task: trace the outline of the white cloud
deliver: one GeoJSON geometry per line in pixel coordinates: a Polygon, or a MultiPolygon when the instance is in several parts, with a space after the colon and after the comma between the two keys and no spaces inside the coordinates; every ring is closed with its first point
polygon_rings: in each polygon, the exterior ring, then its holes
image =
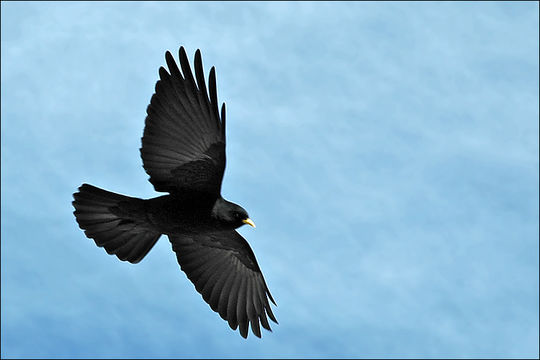
{"type": "Polygon", "coordinates": [[[538,356],[538,308],[538,5],[534,3],[261,3],[102,3],[104,4],[2,3],[2,350],[4,356],[110,356],[219,356],[252,357],[331,356],[483,357],[538,356]],[[121,263],[98,248],[77,229],[69,202],[82,181],[134,196],[155,197],[138,155],[146,108],[167,48],[175,54],[182,43],[190,54],[201,47],[206,72],[216,65],[219,97],[228,107],[228,164],[224,185],[224,196],[245,206],[258,223],[257,231],[242,230],[256,254],[278,304],[276,314],[280,323],[271,334],[245,342],[209,309],[179,269],[165,237],[137,267],[121,263]],[[32,347],[24,338],[28,333],[43,340],[32,347]]]}

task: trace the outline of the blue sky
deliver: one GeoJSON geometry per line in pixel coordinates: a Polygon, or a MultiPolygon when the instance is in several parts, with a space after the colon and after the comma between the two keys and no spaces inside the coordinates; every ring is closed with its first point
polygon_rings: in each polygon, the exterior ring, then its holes
{"type": "Polygon", "coordinates": [[[1,357],[274,357],[488,357],[539,357],[539,141],[538,2],[351,3],[272,2],[260,3],[139,2],[133,3],[1,2],[1,261],[1,357]],[[115,192],[147,198],[156,196],[141,165],[139,150],[145,115],[167,49],[176,55],[180,44],[186,47],[191,60],[196,49],[201,48],[205,71],[216,65],[219,100],[227,102],[228,160],[223,186],[224,197],[245,207],[258,226],[239,230],[251,244],[278,306],[274,311],[280,323],[260,339],[251,336],[245,341],[209,308],[179,268],[165,236],[137,266],[120,262],[84,236],[72,216],[71,195],[83,181],[115,192]]]}

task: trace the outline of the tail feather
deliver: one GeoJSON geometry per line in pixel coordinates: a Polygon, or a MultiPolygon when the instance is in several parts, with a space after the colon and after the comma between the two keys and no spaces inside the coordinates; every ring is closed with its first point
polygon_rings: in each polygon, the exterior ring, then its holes
{"type": "Polygon", "coordinates": [[[97,246],[104,248],[108,254],[115,255],[121,260],[136,263],[143,259],[155,244],[159,238],[161,234],[151,229],[142,216],[135,216],[143,210],[143,200],[114,193],[84,183],[74,195],[73,205],[75,209],[74,214],[79,225],[87,237],[93,239],[97,246]],[[125,209],[133,210],[131,212],[125,209]]]}

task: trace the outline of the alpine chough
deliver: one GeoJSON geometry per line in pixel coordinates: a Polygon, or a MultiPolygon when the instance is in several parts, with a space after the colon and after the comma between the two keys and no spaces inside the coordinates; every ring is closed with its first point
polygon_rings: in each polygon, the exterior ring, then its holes
{"type": "Polygon", "coordinates": [[[256,337],[261,337],[260,325],[271,332],[267,316],[277,324],[268,300],[275,304],[252,250],[246,241],[235,229],[245,224],[255,227],[247,212],[240,206],[226,200],[220,195],[226,160],[225,103],[218,109],[215,69],[211,67],[207,92],[200,50],[196,51],[194,59],[195,73],[194,78],[184,47],[179,47],[180,70],[169,50],[164,56],[170,72],[162,66],[147,112],[140,151],[144,168],[155,190],[169,194],[149,199],[141,199],[110,192],[85,183],[73,195],[74,216],[85,235],[110,254],[115,254],[120,260],[136,263],[142,260],[163,234],[168,236],[180,266],[202,297],[235,331],[238,327],[242,337],[247,338],[249,323],[256,337]]]}

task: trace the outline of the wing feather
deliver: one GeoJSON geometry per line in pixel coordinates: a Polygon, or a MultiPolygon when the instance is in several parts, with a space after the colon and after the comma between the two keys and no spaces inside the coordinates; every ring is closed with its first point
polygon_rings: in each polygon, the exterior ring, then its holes
{"type": "Polygon", "coordinates": [[[253,252],[243,237],[234,230],[192,235],[168,235],[181,268],[213,311],[217,312],[226,321],[233,330],[239,329],[240,335],[247,338],[250,325],[253,335],[261,337],[261,326],[265,329],[271,331],[267,316],[277,323],[275,317],[272,312],[268,298],[270,294],[253,252]]]}
{"type": "Polygon", "coordinates": [[[209,86],[210,102],[212,105],[213,116],[217,118],[219,118],[218,102],[217,95],[216,77],[215,72],[215,67],[212,67],[210,71],[209,78],[209,86]]]}
{"type": "Polygon", "coordinates": [[[219,296],[219,303],[218,307],[219,313],[222,318],[227,321],[229,312],[228,313],[229,295],[232,291],[233,286],[236,282],[236,279],[239,275],[239,273],[235,271],[230,271],[229,274],[224,282],[223,287],[219,296]]]}
{"type": "Polygon", "coordinates": [[[197,83],[199,89],[199,93],[202,103],[202,107],[204,112],[207,117],[211,117],[211,112],[210,105],[208,97],[208,93],[205,82],[203,68],[201,55],[200,50],[197,50],[195,54],[195,72],[197,83]]]}
{"type": "Polygon", "coordinates": [[[169,51],[164,54],[169,72],[163,67],[159,68],[159,79],[147,110],[147,114],[140,152],[145,170],[150,177],[150,181],[157,191],[176,193],[191,191],[219,196],[225,165],[225,135],[223,118],[225,114],[223,110],[220,118],[217,108],[217,94],[215,76],[215,71],[211,71],[209,79],[209,88],[206,87],[201,54],[198,49],[195,55],[195,77],[194,77],[184,48],[180,47],[179,52],[180,69],[169,51]],[[197,181],[193,181],[192,173],[197,173],[197,181]]]}
{"type": "Polygon", "coordinates": [[[247,278],[243,277],[240,284],[238,292],[238,298],[236,310],[237,315],[237,319],[239,326],[239,330],[242,337],[247,338],[248,330],[248,325],[246,304],[247,294],[247,278]]]}

